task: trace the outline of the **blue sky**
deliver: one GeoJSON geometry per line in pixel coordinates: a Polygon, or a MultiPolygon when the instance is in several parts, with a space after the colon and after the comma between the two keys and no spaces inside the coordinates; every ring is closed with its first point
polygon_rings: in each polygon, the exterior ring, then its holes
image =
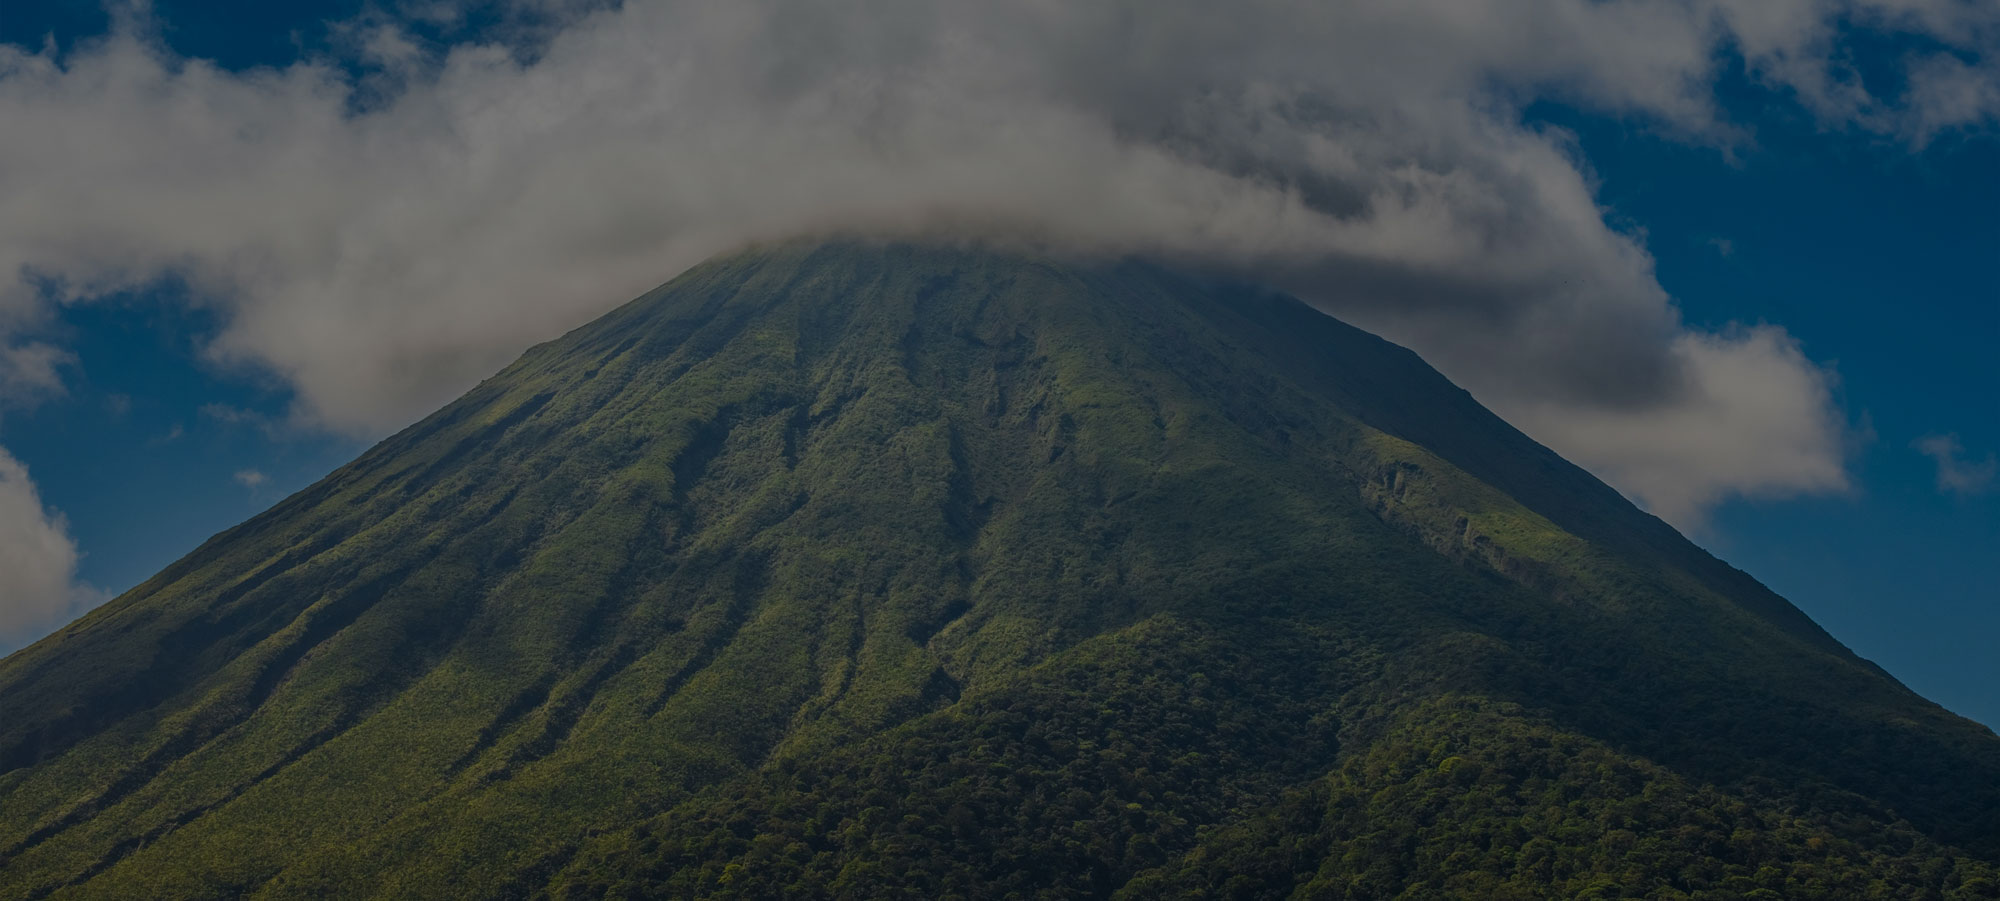
{"type": "Polygon", "coordinates": [[[1859,432],[1852,491],[1825,497],[1730,501],[1694,537],[1707,548],[1783,593],[1846,643],[1934,700],[1992,726],[2000,721],[2000,497],[1989,488],[1964,494],[1939,489],[1937,464],[1912,446],[1923,435],[1956,434],[1964,447],[1988,453],[2000,445],[2000,268],[1992,263],[2000,234],[2000,145],[1985,137],[1941,143],[1916,154],[1893,142],[1779,121],[1761,123],[1758,146],[1734,161],[1662,140],[1617,122],[1578,123],[1587,152],[1605,179],[1601,199],[1618,213],[1645,224],[1663,281],[1693,321],[1778,321],[1799,337],[1813,358],[1837,369],[1841,402],[1859,432]]]}
{"type": "MultiPolygon", "coordinates": [[[[830,26],[813,39],[853,51],[790,51],[703,83],[729,104],[679,98],[657,61],[671,46],[619,43],[649,23],[746,57],[710,19],[658,21],[581,4],[160,3],[114,17],[93,3],[12,0],[0,14],[0,38],[58,74],[0,71],[0,110],[49,117],[84,141],[146,150],[57,152],[14,138],[55,189],[45,211],[10,233],[0,199],[0,260],[23,272],[10,309],[0,294],[0,348],[44,347],[58,362],[0,409],[0,447],[24,466],[43,516],[77,554],[63,579],[114,593],[318,477],[511,358],[731,242],[858,219],[904,229],[941,209],[990,211],[1087,244],[1396,275],[1382,298],[1319,282],[1293,286],[1311,300],[1413,347],[1538,438],[1594,469],[1802,607],[1836,636],[1928,696],[1986,724],[2000,724],[2000,503],[1991,462],[2000,445],[1999,141],[1977,91],[1919,93],[1920,75],[1985,65],[1984,46],[1856,14],[1800,19],[1795,35],[1696,22],[1678,44],[1655,23],[1596,22],[1592,40],[1640,42],[1618,54],[1550,53],[1534,42],[1486,47],[1473,27],[1367,64],[1397,88],[1325,88],[1330,120],[1294,121],[1279,103],[1252,127],[1202,105],[1242,82],[1354,85],[1352,74],[1316,68],[1317,44],[1357,30],[1241,27],[1257,58],[1179,52],[1160,68],[1062,74],[1086,63],[1051,55],[1028,73],[954,62],[928,80],[947,112],[887,89],[825,98],[791,80],[870,85],[876,59],[938,66],[878,36],[830,26]],[[193,223],[244,219],[242,229],[150,225],[144,205],[91,215],[101,195],[171,197],[184,184],[193,223]],[[1361,215],[1289,207],[1266,188],[1319,179],[1369,198],[1361,215]],[[1621,389],[1617,360],[1688,373],[1621,389]],[[180,112],[127,134],[131,97],[180,112]],[[86,90],[88,73],[114,71],[145,90],[86,90]],[[1395,58],[1426,55],[1426,67],[1388,74],[1395,58]],[[1707,400],[1671,397],[1681,383],[1707,385],[1707,400]],[[1435,188],[1430,205],[1381,200],[1435,188]],[[1179,110],[1154,129],[1143,116],[1161,105],[1179,110]],[[499,181],[453,181],[487,166],[499,181]],[[1413,159],[1439,178],[1405,179],[1413,159]]],[[[1095,61],[1092,23],[1062,23],[1095,61]]],[[[1135,56],[1129,35],[1103,39],[1135,56]]]]}

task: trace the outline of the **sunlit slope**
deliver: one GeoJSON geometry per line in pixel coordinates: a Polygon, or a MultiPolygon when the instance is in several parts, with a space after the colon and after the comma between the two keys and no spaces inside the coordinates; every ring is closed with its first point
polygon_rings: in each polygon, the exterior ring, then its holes
{"type": "Polygon", "coordinates": [[[1795,609],[1489,414],[1409,353],[1282,298],[1187,278],[1150,265],[1085,263],[984,250],[842,244],[767,248],[719,259],[522,359],[448,407],[51,638],[0,661],[0,897],[328,896],[1079,895],[1539,896],[1611,889],[1643,896],[1987,896],[2000,846],[2000,738],[1929,704],[1839,646],[1795,609]]]}

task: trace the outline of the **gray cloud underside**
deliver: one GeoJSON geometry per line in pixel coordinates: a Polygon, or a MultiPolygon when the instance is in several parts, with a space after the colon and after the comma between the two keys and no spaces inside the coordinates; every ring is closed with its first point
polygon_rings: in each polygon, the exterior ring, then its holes
{"type": "Polygon", "coordinates": [[[1608,227],[1585,165],[1562,133],[1522,126],[1519,109],[1542,97],[1645,120],[1691,141],[1726,146],[1743,137],[1714,114],[1710,82],[1728,52],[1830,123],[1923,139],[1992,120],[1992,8],[1946,0],[1359,0],[1355,2],[644,2],[548,21],[531,56],[497,44],[426,49],[389,23],[353,23],[349,42],[370,66],[361,79],[325,61],[234,74],[170,55],[136,29],[64,54],[0,47],[0,344],[21,349],[52,302],[79,302],[172,275],[225,315],[213,359],[271,369],[295,385],[301,422],[374,434],[436,407],[519,353],[712,254],[752,240],[823,231],[1006,233],[1095,250],[1192,258],[1261,272],[1328,310],[1412,347],[1531,434],[1683,525],[1728,496],[1833,491],[1846,487],[1843,417],[1831,401],[1830,378],[1778,327],[1690,331],[1658,283],[1640,237],[1608,227]],[[1841,66],[1841,28],[1889,30],[1937,41],[1898,98],[1871,98],[1841,66]]]}

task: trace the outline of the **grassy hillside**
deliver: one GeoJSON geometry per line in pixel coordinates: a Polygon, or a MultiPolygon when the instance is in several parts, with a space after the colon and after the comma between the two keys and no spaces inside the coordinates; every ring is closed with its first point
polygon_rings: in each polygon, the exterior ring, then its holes
{"type": "Polygon", "coordinates": [[[1926,702],[1841,647],[1790,605],[1499,421],[1409,353],[1277,296],[1186,278],[1147,264],[1082,263],[986,250],[843,244],[765,248],[714,261],[523,358],[448,407],[52,637],[0,661],[0,897],[222,897],[1079,896],[1184,897],[2000,897],[2000,738],[1926,702]]]}

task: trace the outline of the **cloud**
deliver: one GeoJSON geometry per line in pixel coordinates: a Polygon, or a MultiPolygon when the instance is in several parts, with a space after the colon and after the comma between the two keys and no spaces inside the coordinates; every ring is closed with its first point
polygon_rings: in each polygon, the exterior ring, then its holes
{"type": "Polygon", "coordinates": [[[896,0],[578,3],[539,0],[493,43],[425,39],[465,7],[426,2],[418,22],[379,15],[347,26],[346,57],[236,73],[173,55],[134,27],[66,53],[0,48],[0,322],[32,322],[37,309],[175,278],[227,324],[206,351],[217,364],[265,368],[296,389],[295,422],[375,435],[442,404],[518,354],[713,254],[755,239],[828,231],[1005,233],[1090,249],[1220,263],[1263,275],[1334,313],[1410,346],[1538,438],[1683,524],[1721,496],[1837,490],[1845,484],[1840,422],[1823,373],[1779,330],[1693,331],[1658,284],[1641,237],[1609,226],[1575,145],[1562,131],[1525,125],[1520,110],[1540,98],[1647,121],[1698,144],[1729,145],[1743,130],[1717,116],[1711,85],[1731,56],[1832,124],[1912,137],[1991,120],[1939,56],[1919,56],[1906,94],[1874,97],[1846,66],[1845,27],[1916,36],[1975,70],[1987,64],[1998,11],[1951,0],[1479,0],[981,2],[896,0]]]}
{"type": "Polygon", "coordinates": [[[67,533],[67,525],[62,515],[45,509],[24,465],[0,448],[0,646],[40,633],[77,615],[104,600],[103,593],[76,580],[77,549],[67,533]]]}
{"type": "Polygon", "coordinates": [[[1989,58],[1975,65],[1948,54],[1939,54],[1927,58],[1912,68],[1910,92],[1912,96],[1910,139],[1919,146],[1941,134],[1982,124],[2000,116],[2000,64],[1989,58]]]}
{"type": "Polygon", "coordinates": [[[1931,434],[1917,439],[1912,445],[1918,452],[1932,459],[1936,466],[1936,487],[1939,492],[1968,497],[1992,490],[2000,473],[2000,457],[1990,452],[1982,459],[1972,459],[1965,456],[1965,450],[1957,434],[1931,434]]]}
{"type": "Polygon", "coordinates": [[[233,477],[236,482],[252,489],[258,488],[268,481],[268,477],[262,472],[252,469],[245,469],[235,473],[233,477]]]}
{"type": "Polygon", "coordinates": [[[1795,340],[1778,328],[1764,326],[1718,335],[1689,332],[1676,338],[1673,351],[1691,381],[1672,403],[1658,407],[1604,408],[1589,412],[1530,399],[1507,399],[1497,406],[1505,416],[1628,493],[1644,499],[1655,514],[1679,524],[1698,523],[1702,512],[1728,496],[1754,497],[1837,492],[1848,489],[1845,456],[1847,429],[1832,403],[1833,376],[1809,362],[1795,340]]]}
{"type": "Polygon", "coordinates": [[[30,341],[8,344],[5,330],[0,330],[0,406],[23,406],[66,393],[61,370],[75,362],[72,354],[44,342],[30,341]]]}

